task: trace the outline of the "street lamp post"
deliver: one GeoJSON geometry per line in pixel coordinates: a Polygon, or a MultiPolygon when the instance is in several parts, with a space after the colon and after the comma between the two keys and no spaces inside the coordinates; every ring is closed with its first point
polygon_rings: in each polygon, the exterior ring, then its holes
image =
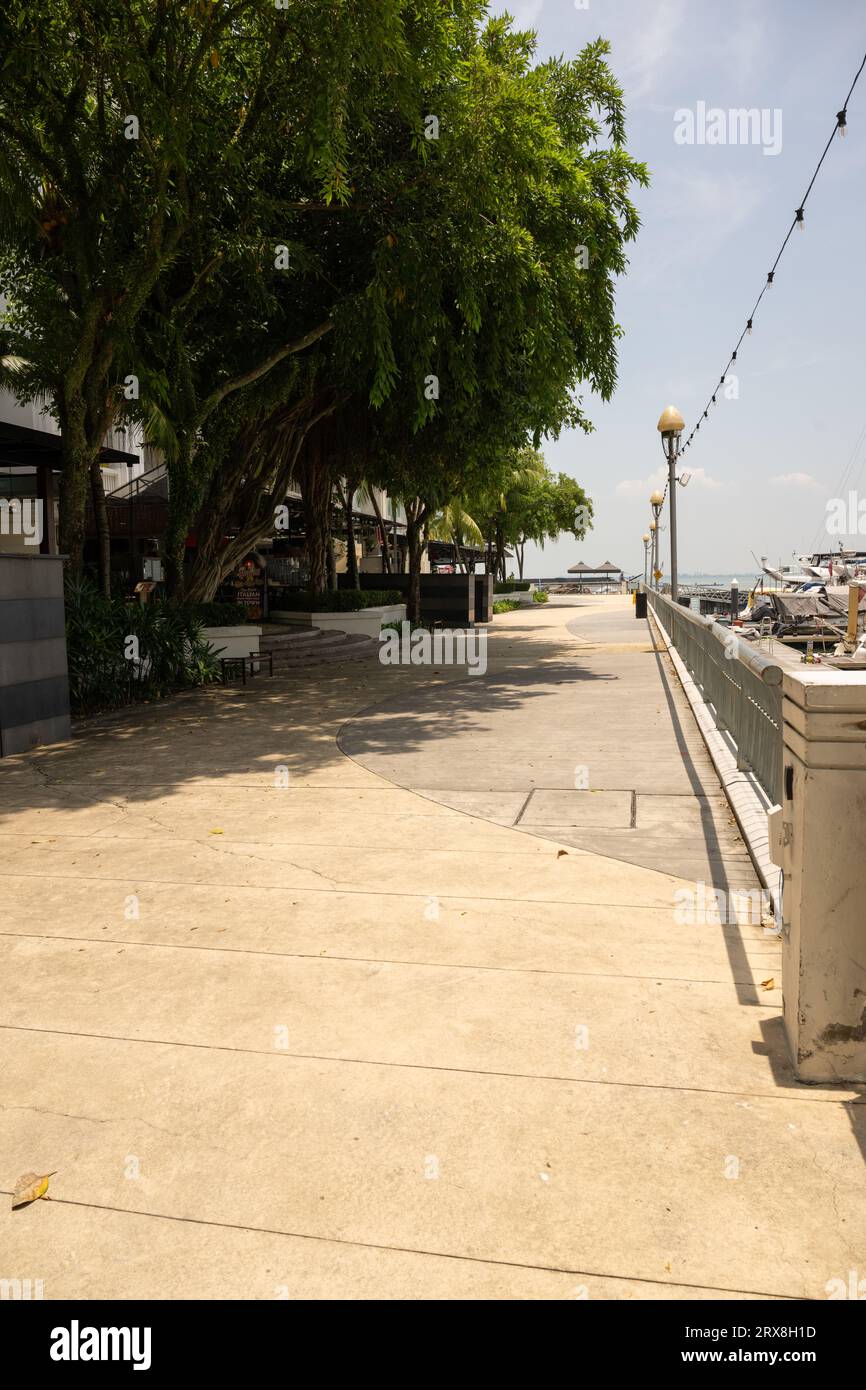
{"type": "Polygon", "coordinates": [[[660,515],[664,502],[664,494],[657,490],[651,494],[650,502],[653,513],[653,520],[650,524],[649,528],[652,533],[653,541],[652,568],[652,575],[657,592],[660,582],[657,577],[659,570],[659,544],[660,538],[659,533],[660,529],[659,522],[660,515]]]}
{"type": "Polygon", "coordinates": [[[644,590],[647,586],[648,550],[651,537],[649,533],[644,533],[642,537],[645,555],[644,556],[644,590]]]}
{"type": "Polygon", "coordinates": [[[658,422],[657,428],[662,437],[662,446],[667,458],[669,471],[668,486],[670,497],[671,593],[671,599],[675,604],[678,600],[677,535],[676,506],[676,466],[679,454],[680,436],[684,427],[683,417],[675,407],[669,405],[662,414],[658,422]]]}

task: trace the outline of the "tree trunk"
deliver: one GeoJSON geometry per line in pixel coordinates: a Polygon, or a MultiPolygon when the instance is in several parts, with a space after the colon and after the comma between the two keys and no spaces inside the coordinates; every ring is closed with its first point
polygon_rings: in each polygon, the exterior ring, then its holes
{"type": "Polygon", "coordinates": [[[212,490],[196,521],[197,548],[194,561],[188,574],[185,578],[184,593],[188,601],[202,603],[213,601],[217,590],[226,572],[226,557],[223,543],[230,502],[225,489],[217,485],[212,490]]]}
{"type": "Polygon", "coordinates": [[[349,577],[350,587],[356,590],[360,588],[358,563],[355,545],[355,536],[353,506],[354,498],[358,485],[358,478],[349,476],[345,481],[345,508],[347,543],[347,570],[349,577]]]}
{"type": "Polygon", "coordinates": [[[333,535],[329,524],[328,528],[326,549],[327,587],[329,592],[336,592],[337,588],[337,577],[333,535]]]}
{"type": "Polygon", "coordinates": [[[421,613],[420,580],[422,549],[420,525],[416,522],[407,523],[407,543],[409,566],[409,578],[407,610],[407,616],[411,622],[419,622],[421,613]]]}
{"type": "Polygon", "coordinates": [[[195,521],[197,543],[195,559],[186,577],[185,592],[189,601],[211,602],[220,584],[259,543],[273,535],[277,508],[283,506],[300,452],[311,429],[330,414],[332,407],[319,393],[277,410],[264,420],[258,415],[235,424],[235,436],[221,460],[214,467],[206,444],[196,453],[197,474],[208,479],[205,498],[195,521]]]}
{"type": "Polygon", "coordinates": [[[323,594],[327,587],[327,547],[328,543],[327,528],[322,519],[321,513],[315,506],[311,507],[305,502],[305,516],[306,548],[309,574],[308,589],[313,594],[323,594]]]}
{"type": "Polygon", "coordinates": [[[468,574],[468,561],[464,555],[457,531],[453,529],[452,534],[452,541],[454,548],[457,563],[464,572],[468,574]]]}
{"type": "Polygon", "coordinates": [[[368,487],[371,503],[373,508],[381,538],[381,544],[382,574],[391,573],[391,559],[387,533],[385,523],[374,487],[371,483],[368,487]]]}
{"type": "Polygon", "coordinates": [[[412,622],[421,622],[421,565],[424,548],[423,531],[427,515],[427,510],[420,500],[405,503],[406,519],[406,530],[409,582],[407,598],[407,617],[412,622]]]}
{"type": "Polygon", "coordinates": [[[98,454],[91,459],[90,472],[91,496],[97,537],[98,555],[98,579],[100,591],[106,598],[110,597],[111,589],[110,554],[111,554],[109,521],[101,466],[98,454]]]}
{"type": "Polygon", "coordinates": [[[193,477],[193,448],[191,440],[182,440],[177,458],[173,460],[170,475],[168,523],[163,545],[163,560],[167,590],[171,597],[180,600],[185,597],[185,562],[187,537],[194,526],[201,498],[193,477]]]}
{"type": "Polygon", "coordinates": [[[80,573],[83,563],[87,495],[93,459],[99,455],[89,444],[85,425],[86,409],[83,401],[77,400],[69,404],[61,403],[59,411],[61,435],[61,454],[62,470],[59,489],[59,551],[67,557],[66,566],[71,572],[80,573]]]}
{"type": "Polygon", "coordinates": [[[331,483],[328,470],[321,458],[321,451],[313,444],[311,449],[312,455],[299,474],[299,480],[305,520],[306,547],[309,576],[308,589],[313,594],[323,594],[327,591],[330,518],[331,483]]]}
{"type": "Polygon", "coordinates": [[[515,547],[517,556],[519,577],[520,581],[523,581],[524,563],[525,541],[520,541],[515,547]]]}
{"type": "Polygon", "coordinates": [[[505,549],[503,527],[501,522],[497,522],[495,535],[496,553],[496,573],[499,579],[504,581],[505,577],[505,549]]]}

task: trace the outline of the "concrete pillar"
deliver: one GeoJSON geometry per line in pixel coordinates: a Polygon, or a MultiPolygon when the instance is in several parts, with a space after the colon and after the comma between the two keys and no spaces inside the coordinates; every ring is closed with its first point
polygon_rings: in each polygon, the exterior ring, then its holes
{"type": "Polygon", "coordinates": [[[866,1082],[866,673],[826,669],[807,673],[783,672],[783,786],[781,811],[774,816],[775,859],[784,870],[783,919],[783,984],[785,1029],[797,1077],[808,1082],[866,1082]]]}

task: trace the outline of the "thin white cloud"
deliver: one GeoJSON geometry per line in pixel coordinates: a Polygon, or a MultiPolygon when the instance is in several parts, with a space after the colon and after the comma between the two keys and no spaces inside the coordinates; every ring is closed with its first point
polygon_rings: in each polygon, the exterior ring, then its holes
{"type": "Polygon", "coordinates": [[[660,243],[656,237],[653,258],[641,257],[637,274],[642,287],[653,285],[667,278],[674,267],[680,273],[685,265],[703,265],[715,261],[727,246],[753,219],[765,198],[765,190],[757,180],[725,171],[685,171],[668,169],[656,178],[653,194],[653,213],[671,230],[660,243]]]}
{"type": "Polygon", "coordinates": [[[804,472],[791,472],[786,474],[776,475],[768,479],[771,485],[813,489],[821,487],[816,479],[804,472]]]}
{"type": "MultiPolygon", "coordinates": [[[[615,490],[617,495],[624,497],[647,498],[655,489],[664,490],[668,477],[668,468],[663,464],[646,478],[621,480],[615,490]]],[[[722,484],[708,475],[703,468],[688,469],[680,465],[679,476],[688,478],[687,486],[715,490],[721,488],[722,484]]]]}
{"type": "Polygon", "coordinates": [[[722,487],[722,484],[717,480],[713,478],[702,468],[692,469],[681,468],[681,476],[688,476],[689,481],[687,485],[710,490],[716,490],[722,487]]]}
{"type": "Polygon", "coordinates": [[[505,7],[512,14],[515,20],[514,29],[518,31],[533,27],[543,8],[544,0],[514,0],[505,7]]]}
{"type": "Polygon", "coordinates": [[[748,8],[741,9],[739,22],[734,26],[727,41],[723,46],[720,57],[727,60],[731,70],[737,77],[741,87],[748,83],[759,69],[759,64],[765,61],[766,52],[765,35],[766,26],[763,18],[758,16],[751,10],[752,0],[748,0],[748,8]]]}
{"type": "Polygon", "coordinates": [[[651,493],[656,489],[663,490],[668,474],[666,465],[662,465],[645,479],[629,479],[620,481],[617,485],[615,490],[617,495],[628,497],[644,497],[648,500],[651,493]]]}
{"type": "Polygon", "coordinates": [[[675,47],[683,17],[683,0],[657,0],[648,15],[648,23],[632,26],[632,41],[617,46],[615,54],[615,69],[623,84],[630,105],[643,101],[656,91],[667,60],[675,47]]]}

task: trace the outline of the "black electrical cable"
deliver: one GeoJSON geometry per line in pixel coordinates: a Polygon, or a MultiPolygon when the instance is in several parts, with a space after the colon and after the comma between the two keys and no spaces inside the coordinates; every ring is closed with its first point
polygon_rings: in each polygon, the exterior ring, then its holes
{"type": "Polygon", "coordinates": [[[837,113],[835,125],[810,180],[770,271],[733,351],[726,364],[719,383],[714,389],[706,405],[698,417],[698,423],[694,426],[680,452],[684,452],[690,445],[709,409],[716,401],[716,393],[726,382],[728,370],[736,359],[741,344],[752,327],[756,313],[767,290],[773,282],[775,274],[791,235],[798,222],[802,222],[806,203],[832,143],[838,132],[847,127],[847,106],[866,64],[866,53],[856,73],[841,110],[837,113]]]}

